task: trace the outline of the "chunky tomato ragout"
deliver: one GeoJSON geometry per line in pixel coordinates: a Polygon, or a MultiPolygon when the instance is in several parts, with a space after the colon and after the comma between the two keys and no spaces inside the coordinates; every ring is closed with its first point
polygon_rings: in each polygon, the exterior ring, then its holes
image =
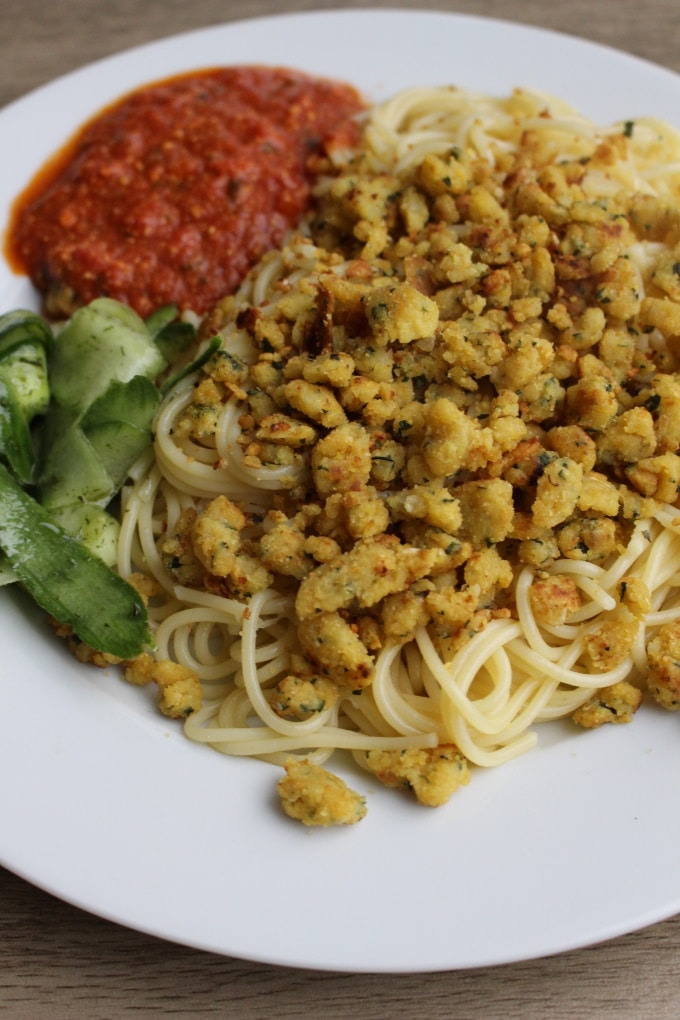
{"type": "Polygon", "coordinates": [[[8,237],[10,261],[18,269],[28,273],[36,287],[46,295],[46,310],[57,316],[103,295],[121,300],[143,315],[168,302],[203,313],[236,287],[252,264],[268,249],[277,245],[307,209],[317,158],[330,148],[355,143],[358,129],[353,117],[363,107],[358,93],[350,86],[279,68],[227,67],[183,75],[136,90],[91,120],[37,176],[16,203],[8,237]]]}

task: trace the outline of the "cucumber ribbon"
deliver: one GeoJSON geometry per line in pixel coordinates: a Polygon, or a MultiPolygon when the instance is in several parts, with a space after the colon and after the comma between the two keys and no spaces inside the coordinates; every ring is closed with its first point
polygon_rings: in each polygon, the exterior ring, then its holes
{"type": "Polygon", "coordinates": [[[110,568],[114,564],[119,525],[107,508],[125,482],[131,466],[151,444],[153,419],[166,388],[202,364],[221,343],[216,337],[199,356],[159,388],[155,381],[196,338],[192,325],[177,321],[174,307],[160,309],[146,321],[117,301],[101,298],[78,310],[56,335],[40,315],[20,310],[0,316],[0,551],[0,583],[18,579],[41,607],[92,647],[123,659],[134,657],[152,643],[146,609],[136,590],[110,568]]]}

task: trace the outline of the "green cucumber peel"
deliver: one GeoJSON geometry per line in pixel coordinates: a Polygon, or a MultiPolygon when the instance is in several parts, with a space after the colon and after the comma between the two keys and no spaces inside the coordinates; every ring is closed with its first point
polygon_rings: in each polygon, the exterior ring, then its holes
{"type": "Polygon", "coordinates": [[[56,335],[40,316],[19,310],[0,317],[0,585],[18,581],[45,611],[92,647],[122,659],[133,658],[153,643],[146,610],[138,593],[113,570],[119,525],[105,508],[121,489],[133,464],[151,444],[153,421],[163,395],[183,378],[199,369],[221,345],[220,337],[212,338],[200,355],[159,386],[155,381],[196,339],[195,327],[176,320],[176,309],[168,305],[143,321],[134,311],[111,299],[101,298],[78,310],[56,335]],[[40,502],[25,491],[35,488],[40,502]]]}
{"type": "Polygon", "coordinates": [[[136,376],[154,379],[167,367],[167,363],[142,319],[131,309],[112,299],[100,298],[77,310],[56,338],[49,362],[49,374],[52,402],[76,415],[84,412],[108,387],[112,381],[126,382],[136,376]]]}
{"type": "MultiPolygon", "coordinates": [[[[78,310],[56,338],[49,366],[51,401],[41,432],[40,464],[36,479],[40,501],[49,509],[83,501],[105,506],[119,491],[131,466],[152,441],[152,422],[162,395],[154,380],[168,365],[146,323],[132,310],[114,300],[101,298],[78,310]]],[[[159,314],[161,331],[168,326],[165,317],[159,314]]]]}
{"type": "Polygon", "coordinates": [[[177,319],[177,308],[173,305],[167,305],[158,309],[145,319],[145,325],[168,364],[172,364],[177,361],[180,355],[196,340],[196,328],[188,322],[177,319]]]}
{"type": "Polygon", "coordinates": [[[0,315],[0,361],[12,352],[27,343],[38,344],[49,352],[54,342],[52,329],[44,319],[34,312],[19,309],[0,315]]]}
{"type": "Polygon", "coordinates": [[[36,453],[30,427],[34,416],[45,413],[49,402],[49,388],[47,376],[47,351],[54,341],[51,329],[41,317],[32,312],[17,310],[0,316],[0,459],[7,463],[15,477],[23,484],[30,484],[33,479],[36,453]]]}
{"type": "Polygon", "coordinates": [[[23,484],[31,484],[35,461],[35,450],[28,422],[15,388],[9,380],[3,379],[0,373],[0,460],[6,461],[15,477],[23,484]]]}
{"type": "Polygon", "coordinates": [[[69,410],[53,406],[47,418],[48,436],[43,446],[38,483],[40,501],[48,508],[59,507],[84,501],[104,506],[111,501],[125,481],[130,467],[152,442],[152,422],[160,401],[160,392],[151,380],[141,376],[136,376],[126,382],[112,381],[104,392],[79,416],[74,416],[69,410]]]}
{"type": "Polygon", "coordinates": [[[7,352],[0,360],[0,377],[12,385],[25,416],[29,423],[37,416],[45,413],[49,405],[50,393],[47,368],[47,359],[44,347],[38,343],[28,342],[7,352]]]}
{"type": "Polygon", "coordinates": [[[38,605],[61,624],[70,626],[78,638],[96,650],[124,660],[134,658],[153,645],[153,639],[144,602],[138,592],[91,551],[61,528],[37,502],[21,488],[4,465],[0,463],[0,546],[12,571],[38,605]]]}

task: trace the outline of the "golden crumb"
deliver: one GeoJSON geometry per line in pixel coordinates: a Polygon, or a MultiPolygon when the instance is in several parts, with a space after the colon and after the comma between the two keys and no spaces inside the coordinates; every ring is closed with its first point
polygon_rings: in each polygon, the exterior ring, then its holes
{"type": "Polygon", "coordinates": [[[312,763],[305,759],[299,760],[291,758],[285,764],[285,776],[279,780],[277,787],[283,809],[288,816],[308,826],[324,827],[355,824],[366,815],[365,798],[353,790],[339,777],[320,766],[312,763]]]}

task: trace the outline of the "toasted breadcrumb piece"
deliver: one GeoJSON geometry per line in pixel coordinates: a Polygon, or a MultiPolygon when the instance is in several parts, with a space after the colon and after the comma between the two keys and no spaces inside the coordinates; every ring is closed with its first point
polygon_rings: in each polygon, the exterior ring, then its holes
{"type": "Polygon", "coordinates": [[[641,578],[634,576],[624,576],[618,583],[616,590],[616,596],[621,605],[627,608],[630,613],[638,619],[643,619],[645,615],[651,611],[652,607],[650,593],[646,584],[641,578]]]}
{"type": "Polygon", "coordinates": [[[335,684],[326,678],[317,676],[301,677],[291,674],[279,681],[274,689],[270,704],[273,711],[282,718],[289,720],[306,720],[323,711],[332,708],[338,700],[339,693],[335,684]]]}
{"type": "Polygon", "coordinates": [[[501,542],[510,534],[514,520],[513,486],[503,479],[480,479],[467,481],[452,490],[459,503],[463,519],[462,535],[469,538],[476,549],[487,548],[491,545],[501,542]]]}
{"type": "Polygon", "coordinates": [[[74,632],[70,625],[59,623],[55,618],[48,618],[56,636],[66,640],[69,650],[79,662],[105,668],[110,665],[117,665],[122,661],[111,654],[99,651],[82,641],[74,632]]]}
{"type": "Polygon", "coordinates": [[[636,464],[628,466],[625,471],[627,478],[642,495],[673,504],[677,502],[680,489],[680,456],[675,453],[666,452],[657,456],[640,459],[636,464]]]}
{"type": "Polygon", "coordinates": [[[191,533],[198,515],[195,507],[187,507],[180,515],[175,525],[161,541],[160,551],[164,567],[173,581],[178,584],[198,587],[203,584],[205,576],[205,568],[196,555],[192,547],[191,533]]]}
{"type": "Polygon", "coordinates": [[[573,714],[572,719],[578,725],[584,728],[596,728],[606,723],[626,723],[631,722],[634,714],[640,706],[643,695],[639,689],[627,681],[620,681],[599,691],[573,714]]]}
{"type": "Polygon", "coordinates": [[[144,653],[126,665],[124,676],[129,683],[142,686],[152,681],[156,683],[158,688],[158,707],[162,713],[172,718],[184,718],[201,708],[202,698],[202,690],[199,678],[193,670],[170,660],[155,660],[149,653],[144,653]]]}
{"type": "Polygon", "coordinates": [[[375,341],[382,346],[395,341],[401,344],[408,344],[418,339],[430,336],[437,328],[439,315],[436,303],[416,290],[409,284],[405,282],[392,286],[384,286],[369,292],[365,299],[366,313],[375,341]]]}
{"type": "Polygon", "coordinates": [[[617,539],[616,523],[610,518],[581,518],[575,517],[556,531],[557,544],[562,555],[566,558],[597,563],[603,563],[616,551],[617,539]]]}
{"type": "Polygon", "coordinates": [[[543,473],[538,479],[536,497],[531,508],[535,524],[541,528],[551,528],[566,521],[572,514],[576,506],[583,484],[583,472],[580,464],[567,458],[557,458],[546,465],[543,473]]]}
{"type": "Polygon", "coordinates": [[[546,434],[546,441],[550,449],[556,452],[559,456],[570,459],[575,462],[580,464],[585,473],[592,471],[595,465],[597,456],[597,447],[595,442],[581,426],[572,424],[552,427],[546,434]]]}
{"type": "Polygon", "coordinates": [[[353,688],[362,688],[372,683],[374,672],[374,661],[356,630],[337,613],[319,612],[316,616],[301,621],[298,627],[298,636],[303,653],[324,675],[339,683],[348,685],[353,688]]]}
{"type": "Polygon", "coordinates": [[[215,435],[223,396],[223,392],[213,379],[207,378],[199,382],[194,391],[192,402],[187,407],[182,417],[176,425],[176,431],[178,435],[185,435],[200,443],[215,435]]]}
{"type": "Polygon", "coordinates": [[[613,669],[620,665],[631,652],[639,629],[639,620],[624,608],[617,615],[611,614],[593,631],[584,638],[584,647],[594,671],[604,671],[613,669]]]}
{"type": "Polygon", "coordinates": [[[648,688],[655,701],[667,710],[676,711],[680,709],[680,619],[661,626],[657,632],[646,645],[649,669],[647,679],[648,688]]]}
{"type": "Polygon", "coordinates": [[[333,612],[346,607],[355,602],[362,607],[372,606],[388,595],[404,591],[415,581],[429,573],[433,567],[445,559],[440,550],[419,548],[401,543],[395,536],[384,534],[375,538],[361,539],[350,550],[319,566],[301,581],[296,598],[296,614],[303,622],[322,612],[333,612]]]}
{"type": "Polygon", "coordinates": [[[573,579],[567,575],[561,574],[556,575],[537,578],[531,585],[529,589],[529,598],[537,623],[549,626],[557,626],[565,623],[569,616],[581,607],[581,596],[578,588],[573,579]]]}
{"type": "Polygon", "coordinates": [[[396,750],[392,751],[372,750],[366,751],[364,765],[387,787],[404,787],[414,792],[419,803],[433,807],[444,805],[458,788],[468,784],[470,777],[467,761],[453,744],[443,745],[433,748],[396,750]]]}
{"type": "Polygon", "coordinates": [[[235,594],[252,594],[269,586],[272,581],[272,576],[259,560],[249,555],[243,550],[241,533],[248,523],[247,515],[234,503],[223,494],[211,500],[197,517],[191,531],[194,554],[206,570],[216,577],[225,578],[235,594]]]}
{"type": "Polygon", "coordinates": [[[633,464],[654,454],[657,444],[653,417],[645,407],[632,407],[619,415],[611,424],[607,430],[597,438],[597,456],[603,464],[633,464]]]}
{"type": "Polygon", "coordinates": [[[499,554],[494,546],[473,553],[467,561],[464,568],[464,579],[467,587],[479,590],[480,598],[493,598],[496,592],[510,587],[513,580],[513,572],[510,563],[499,554]]]}
{"type": "Polygon", "coordinates": [[[312,763],[306,759],[300,760],[291,758],[284,765],[286,775],[279,780],[277,787],[283,809],[288,816],[301,822],[307,826],[325,827],[354,824],[366,815],[365,798],[352,789],[339,777],[320,766],[312,763]]]}
{"type": "Polygon", "coordinates": [[[367,485],[371,470],[370,441],[368,432],[357,422],[350,422],[331,430],[326,436],[317,443],[312,453],[311,464],[316,491],[323,497],[335,492],[346,492],[358,487],[367,485]]]}

